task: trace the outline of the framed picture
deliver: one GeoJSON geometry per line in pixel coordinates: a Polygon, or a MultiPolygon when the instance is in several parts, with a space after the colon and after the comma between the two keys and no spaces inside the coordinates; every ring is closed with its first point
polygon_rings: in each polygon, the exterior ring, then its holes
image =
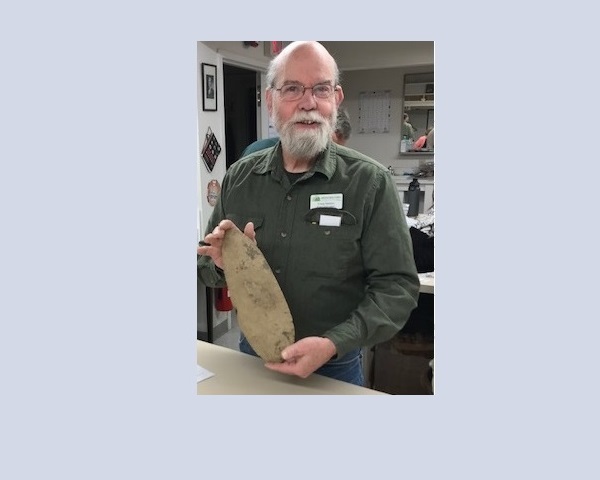
{"type": "Polygon", "coordinates": [[[217,111],[217,75],[216,66],[211,64],[203,63],[201,65],[202,87],[202,105],[204,111],[217,111]]]}

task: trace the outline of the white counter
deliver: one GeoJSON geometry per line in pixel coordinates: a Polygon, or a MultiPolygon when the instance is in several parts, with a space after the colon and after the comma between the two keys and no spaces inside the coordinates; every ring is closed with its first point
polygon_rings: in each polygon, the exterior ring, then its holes
{"type": "Polygon", "coordinates": [[[385,393],[314,374],[305,379],[272,371],[266,368],[262,359],[234,350],[197,340],[197,364],[215,375],[197,383],[197,395],[247,395],[251,394],[274,395],[385,395],[385,393]]]}
{"type": "Polygon", "coordinates": [[[426,273],[422,273],[418,274],[420,282],[420,293],[434,294],[435,281],[435,277],[434,272],[428,272],[426,273]]]}

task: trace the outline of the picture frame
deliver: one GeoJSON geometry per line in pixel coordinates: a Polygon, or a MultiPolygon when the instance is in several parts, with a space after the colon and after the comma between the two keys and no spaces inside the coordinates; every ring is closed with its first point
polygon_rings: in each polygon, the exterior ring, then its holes
{"type": "Polygon", "coordinates": [[[218,96],[217,85],[217,72],[216,65],[206,63],[202,63],[201,66],[202,90],[202,103],[203,111],[217,111],[217,100],[218,96]]]}

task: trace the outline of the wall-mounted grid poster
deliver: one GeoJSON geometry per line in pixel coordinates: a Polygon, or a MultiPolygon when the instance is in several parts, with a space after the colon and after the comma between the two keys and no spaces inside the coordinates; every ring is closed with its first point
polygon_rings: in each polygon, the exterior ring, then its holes
{"type": "Polygon", "coordinates": [[[358,133],[389,133],[390,129],[391,105],[391,90],[383,90],[381,91],[364,91],[359,93],[359,126],[358,133]]]}

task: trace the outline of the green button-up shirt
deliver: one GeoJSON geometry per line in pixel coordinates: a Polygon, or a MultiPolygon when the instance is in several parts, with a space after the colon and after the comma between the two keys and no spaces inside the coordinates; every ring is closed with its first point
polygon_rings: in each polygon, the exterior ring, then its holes
{"type": "MultiPolygon", "coordinates": [[[[388,172],[381,164],[354,150],[329,142],[327,150],[321,154],[313,168],[291,184],[284,170],[280,144],[252,154],[234,163],[228,170],[223,180],[221,195],[208,222],[206,233],[211,232],[223,218],[231,219],[241,231],[249,221],[254,223],[257,243],[278,280],[293,317],[297,340],[309,336],[323,336],[331,339],[336,346],[338,358],[358,347],[373,345],[388,340],[403,327],[417,303],[419,283],[413,255],[411,239],[394,182],[388,172]],[[311,196],[342,193],[342,208],[323,208],[311,202],[311,196]],[[327,217],[339,217],[339,226],[322,225],[327,217]]],[[[225,286],[225,279],[209,256],[199,256],[198,273],[203,283],[212,287],[225,286]]]]}

